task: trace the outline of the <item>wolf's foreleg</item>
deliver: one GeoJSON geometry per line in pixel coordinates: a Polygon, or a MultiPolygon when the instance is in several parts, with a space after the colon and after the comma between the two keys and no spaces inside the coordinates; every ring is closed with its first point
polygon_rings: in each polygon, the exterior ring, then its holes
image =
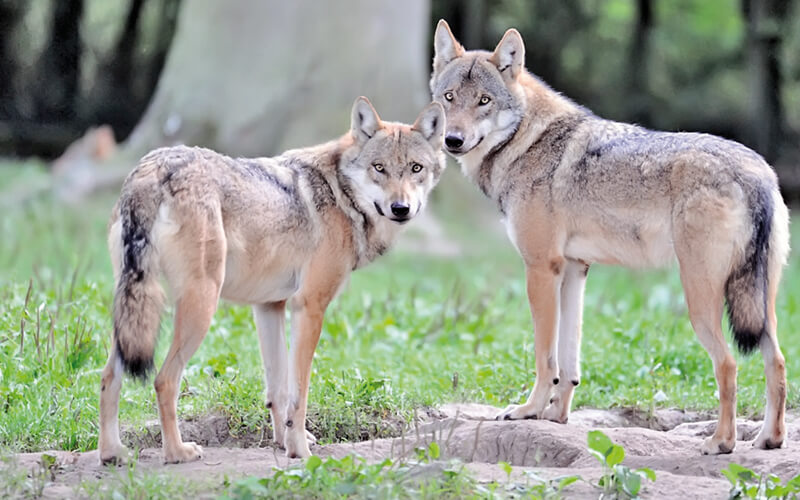
{"type": "Polygon", "coordinates": [[[252,306],[254,315],[265,372],[266,400],[266,406],[270,410],[273,429],[273,440],[279,447],[284,447],[285,423],[285,410],[287,402],[288,353],[286,344],[285,329],[285,301],[271,303],[252,306]]]}
{"type": "Polygon", "coordinates": [[[536,377],[533,389],[526,403],[522,405],[510,405],[495,418],[508,420],[530,418],[541,418],[545,408],[549,403],[553,388],[561,383],[569,383],[559,379],[558,353],[558,332],[559,326],[561,286],[564,262],[562,260],[541,265],[528,265],[526,269],[527,288],[530,307],[534,322],[534,329],[536,368],[536,377]]]}
{"type": "Polygon", "coordinates": [[[543,414],[544,419],[564,423],[568,421],[574,391],[580,382],[580,351],[582,331],[582,323],[583,301],[586,279],[589,265],[581,262],[568,260],[565,267],[563,280],[561,286],[560,315],[558,340],[559,384],[555,385],[553,396],[543,414]]]}
{"type": "Polygon", "coordinates": [[[290,350],[290,361],[288,373],[288,402],[284,410],[285,414],[285,435],[284,442],[287,456],[291,458],[305,458],[311,455],[305,423],[309,383],[313,355],[317,345],[321,331],[324,309],[315,304],[301,303],[306,301],[296,301],[293,305],[292,312],[290,350]]]}
{"type": "Polygon", "coordinates": [[[304,273],[304,278],[299,293],[291,299],[291,331],[288,374],[288,399],[285,411],[285,424],[286,428],[284,441],[287,455],[291,458],[303,458],[311,455],[309,444],[315,442],[314,436],[305,430],[305,425],[309,385],[313,356],[319,340],[325,311],[329,303],[333,299],[352,268],[352,263],[342,258],[340,240],[331,239],[324,241],[304,273]]]}

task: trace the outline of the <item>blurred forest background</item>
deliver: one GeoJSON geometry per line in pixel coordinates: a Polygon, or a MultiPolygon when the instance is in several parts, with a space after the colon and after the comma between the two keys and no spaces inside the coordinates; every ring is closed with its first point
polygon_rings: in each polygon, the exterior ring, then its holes
{"type": "Polygon", "coordinates": [[[465,47],[492,49],[507,28],[516,27],[525,39],[527,67],[558,90],[603,116],[665,130],[706,131],[742,142],[760,152],[777,168],[786,197],[798,201],[800,191],[800,1],[780,0],[387,0],[290,1],[260,0],[0,0],[0,156],[50,159],[70,193],[89,191],[122,181],[116,173],[129,171],[136,157],[157,146],[179,142],[206,146],[232,155],[265,156],[332,138],[347,130],[350,105],[357,95],[368,95],[384,119],[411,120],[427,101],[433,29],[438,18],[446,18],[465,47]]]}

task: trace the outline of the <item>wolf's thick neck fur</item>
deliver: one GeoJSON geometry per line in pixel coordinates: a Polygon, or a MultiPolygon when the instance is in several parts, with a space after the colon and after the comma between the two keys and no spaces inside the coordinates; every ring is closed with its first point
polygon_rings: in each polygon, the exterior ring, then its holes
{"type": "Polygon", "coordinates": [[[504,185],[509,173],[507,166],[511,166],[525,154],[543,135],[551,125],[568,116],[590,116],[591,112],[551,88],[536,76],[525,71],[509,87],[521,102],[513,126],[509,127],[507,134],[492,141],[486,141],[464,155],[457,158],[465,176],[473,182],[489,197],[500,205],[503,210],[499,186],[504,185]],[[497,165],[504,168],[493,168],[497,165]]]}
{"type": "MultiPolygon", "coordinates": [[[[351,233],[342,237],[351,238],[356,257],[353,269],[365,266],[383,254],[391,247],[400,231],[401,226],[378,214],[372,202],[361,197],[353,185],[354,181],[346,173],[344,167],[358,156],[358,148],[353,147],[353,139],[349,133],[340,138],[317,146],[287,151],[274,159],[282,164],[296,168],[303,165],[322,175],[333,196],[332,203],[345,214],[350,222],[351,233]]],[[[319,212],[321,207],[314,207],[319,212]]]]}

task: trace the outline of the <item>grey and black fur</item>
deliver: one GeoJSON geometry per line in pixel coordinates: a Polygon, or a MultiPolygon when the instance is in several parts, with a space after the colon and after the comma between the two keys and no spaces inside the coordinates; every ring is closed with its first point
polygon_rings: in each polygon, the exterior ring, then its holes
{"type": "Polygon", "coordinates": [[[720,396],[720,417],[716,432],[702,444],[703,453],[730,453],[735,446],[736,364],[721,327],[726,307],[733,338],[740,352],[749,353],[759,347],[764,359],[768,389],[764,425],[753,444],[762,448],[782,447],[786,436],[784,419],[786,392],[785,362],[777,339],[776,299],[781,273],[789,252],[788,209],[782,201],[774,171],[758,154],[737,143],[707,134],[661,132],[604,119],[559,94],[524,68],[524,44],[517,30],[509,29],[493,52],[465,50],[454,38],[445,21],[440,21],[435,34],[435,54],[430,86],[434,100],[444,105],[447,121],[445,148],[458,160],[465,175],[496,203],[505,220],[509,236],[525,263],[529,301],[534,321],[537,378],[527,402],[507,407],[497,418],[543,418],[566,423],[575,386],[580,380],[580,349],[583,295],[588,267],[596,263],[640,268],[664,265],[677,261],[692,326],[712,359],[720,396]]]}
{"type": "Polygon", "coordinates": [[[177,425],[176,402],[184,366],[206,334],[220,298],[252,305],[267,378],[267,407],[271,412],[275,443],[286,448],[289,457],[308,457],[313,438],[304,427],[311,363],[320,333],[324,311],[353,270],[364,266],[388,250],[404,224],[420,214],[445,165],[441,148],[444,119],[441,106],[432,102],[412,125],[382,121],[365,97],[354,102],[351,130],[336,140],[316,146],[288,151],[274,158],[233,158],[205,149],[180,146],[158,149],[145,156],[125,181],[109,227],[109,246],[116,282],[113,310],[113,345],[101,380],[99,449],[101,462],[116,461],[126,454],[119,437],[117,418],[121,381],[124,371],[143,380],[151,370],[164,300],[162,277],[175,303],[174,332],[171,347],[155,380],[166,462],[182,462],[198,458],[203,450],[194,443],[183,443],[177,425]],[[292,310],[291,355],[286,352],[285,309],[292,310]]]}

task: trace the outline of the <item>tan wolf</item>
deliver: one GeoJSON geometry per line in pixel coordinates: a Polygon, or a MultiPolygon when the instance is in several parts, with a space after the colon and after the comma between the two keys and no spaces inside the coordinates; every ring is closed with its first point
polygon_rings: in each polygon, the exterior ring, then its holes
{"type": "Polygon", "coordinates": [[[720,326],[725,302],[736,343],[743,353],[759,347],[764,359],[767,387],[765,422],[753,445],[762,448],[782,447],[786,434],[784,419],[786,391],[785,361],[778,344],[775,304],[780,276],[788,255],[788,211],[781,197],[775,173],[758,154],[737,143],[706,134],[658,132],[601,118],[556,92],[524,68],[524,44],[517,30],[508,30],[493,52],[465,50],[456,40],[445,21],[440,21],[435,33],[435,53],[430,87],[435,101],[444,105],[446,118],[445,149],[459,161],[463,171],[496,204],[503,215],[510,239],[525,262],[528,298],[535,329],[536,380],[526,403],[507,407],[498,417],[504,419],[542,418],[566,423],[574,390],[580,380],[579,357],[584,286],[590,264],[598,263],[640,267],[664,265],[677,259],[692,326],[712,360],[719,389],[720,411],[716,432],[701,445],[705,454],[730,453],[735,447],[736,365],[720,326]]]}
{"type": "Polygon", "coordinates": [[[110,221],[109,244],[116,284],[113,306],[113,346],[101,379],[99,452],[101,463],[119,460],[126,452],[118,433],[118,408],[123,372],[145,378],[151,368],[164,298],[158,277],[163,276],[175,301],[174,340],[154,382],[162,430],[164,461],[170,464],[200,458],[201,446],[182,441],[176,419],[178,390],[184,367],[205,337],[220,298],[252,305],[266,376],[266,406],[270,408],[275,441],[291,457],[307,457],[312,436],[304,430],[311,362],[320,335],[324,312],[350,273],[375,259],[389,249],[400,227],[420,213],[444,169],[443,139],[444,121],[442,106],[433,102],[425,108],[412,126],[382,121],[366,98],[360,97],[353,106],[351,131],[336,140],[310,148],[291,150],[275,158],[233,159],[206,149],[182,147],[162,148],[147,154],[127,178],[110,221]],[[290,351],[288,359],[284,326],[286,305],[291,311],[290,351]]]}

